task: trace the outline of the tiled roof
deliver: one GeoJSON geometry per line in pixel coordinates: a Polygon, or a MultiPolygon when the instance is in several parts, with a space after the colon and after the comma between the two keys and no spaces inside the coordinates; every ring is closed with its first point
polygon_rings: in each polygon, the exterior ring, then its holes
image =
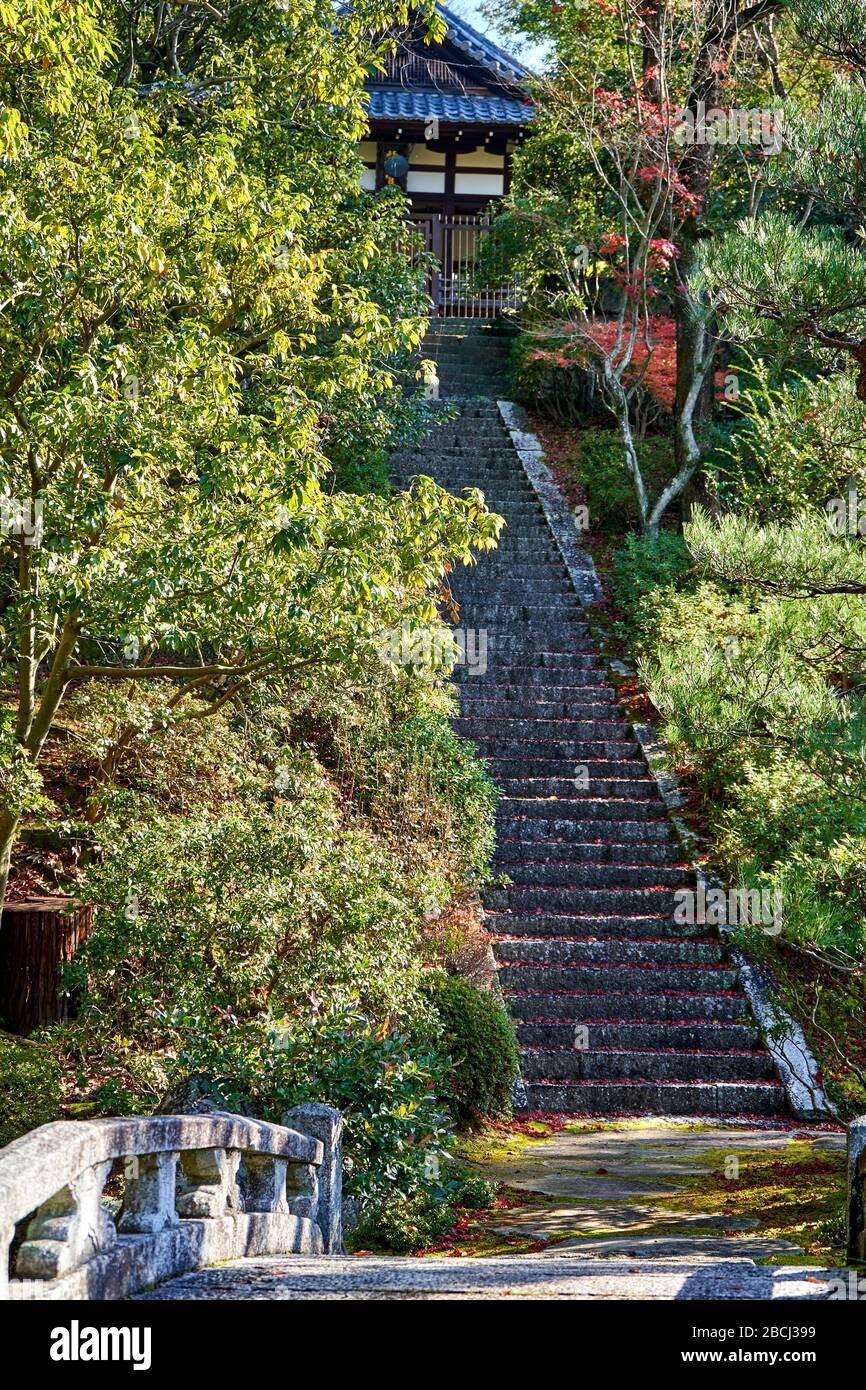
{"type": "Polygon", "coordinates": [[[439,8],[448,27],[448,36],[450,40],[470,54],[474,59],[494,72],[518,80],[525,78],[529,75],[528,70],[489,39],[479,33],[464,20],[440,4],[439,8]]]}
{"type": "Polygon", "coordinates": [[[532,106],[519,100],[488,96],[474,96],[407,90],[373,88],[369,93],[369,115],[379,119],[424,120],[436,116],[440,121],[491,124],[525,124],[532,118],[532,106]]]}

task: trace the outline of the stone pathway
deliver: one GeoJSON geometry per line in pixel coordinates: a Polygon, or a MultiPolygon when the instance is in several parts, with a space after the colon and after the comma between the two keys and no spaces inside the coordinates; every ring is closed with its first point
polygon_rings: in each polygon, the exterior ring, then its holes
{"type": "Polygon", "coordinates": [[[138,1298],[142,1300],[303,1300],[338,1299],[401,1300],[518,1298],[523,1299],[613,1300],[634,1299],[770,1299],[829,1300],[837,1290],[826,1271],[762,1268],[749,1259],[642,1258],[640,1262],[579,1257],[530,1255],[519,1257],[426,1259],[397,1257],[325,1258],[292,1257],[248,1260],[182,1277],[138,1298]]]}
{"type": "Polygon", "coordinates": [[[695,1125],[647,1119],[578,1132],[567,1130],[532,1143],[512,1157],[482,1162],[483,1176],[533,1197],[532,1204],[502,1213],[488,1225],[491,1231],[504,1235],[514,1234],[533,1241],[556,1241],[551,1254],[572,1250],[579,1255],[712,1258],[749,1257],[762,1262],[785,1256],[806,1259],[800,1246],[786,1240],[750,1235],[760,1224],[758,1212],[737,1216],[708,1212],[676,1210],[671,1200],[688,1190],[685,1178],[708,1175],[711,1166],[701,1160],[732,1161],[730,1184],[733,1193],[741,1171],[746,1176],[750,1159],[777,1153],[783,1164],[792,1144],[807,1145],[812,1157],[845,1152],[846,1136],[840,1131],[695,1125]]]}
{"type": "MultiPolygon", "coordinates": [[[[705,1171],[699,1156],[722,1150],[748,1164],[750,1153],[787,1150],[794,1137],[790,1130],[692,1126],[649,1120],[604,1129],[557,1133],[511,1157],[482,1164],[484,1175],[548,1201],[498,1214],[489,1222],[492,1231],[557,1242],[546,1252],[488,1257],[358,1257],[314,1259],[293,1256],[243,1260],[176,1279],[141,1297],[146,1300],[335,1300],[526,1299],[611,1300],[648,1299],[837,1300],[851,1288],[846,1272],[807,1264],[786,1267],[772,1261],[803,1253],[792,1243],[748,1234],[758,1218],[737,1221],[707,1214],[686,1216],[665,1206],[683,1187],[682,1178],[705,1171]],[[745,1233],[731,1238],[720,1233],[738,1228],[745,1233]]],[[[796,1141],[809,1140],[816,1155],[844,1149],[844,1133],[797,1130],[796,1141]]]]}

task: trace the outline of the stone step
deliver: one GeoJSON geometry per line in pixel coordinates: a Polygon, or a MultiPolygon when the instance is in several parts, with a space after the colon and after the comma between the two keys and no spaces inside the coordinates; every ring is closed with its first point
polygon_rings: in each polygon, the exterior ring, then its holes
{"type": "Polygon", "coordinates": [[[499,760],[514,761],[524,754],[528,760],[545,759],[560,761],[567,760],[573,767],[575,760],[587,766],[594,760],[604,759],[616,763],[623,760],[634,761],[640,749],[636,741],[628,741],[624,738],[601,741],[584,738],[576,739],[549,737],[538,738],[534,728],[525,742],[515,733],[504,737],[480,731],[483,721],[463,721],[464,736],[471,738],[481,755],[492,762],[499,760]]]}
{"type": "Polygon", "coordinates": [[[584,765],[576,765],[572,769],[575,775],[570,778],[540,778],[528,776],[504,777],[489,768],[492,777],[500,791],[509,796],[542,796],[546,793],[558,797],[574,796],[575,792],[598,798],[655,800],[659,797],[656,783],[648,779],[640,780],[635,777],[619,779],[604,779],[583,774],[584,765]]]}
{"type": "MultiPolygon", "coordinates": [[[[531,623],[523,624],[520,629],[493,623],[485,618],[484,613],[467,613],[461,608],[457,626],[487,632],[487,651],[488,663],[500,664],[518,657],[531,658],[537,652],[549,647],[552,634],[531,623]]],[[[591,656],[592,640],[575,629],[568,644],[575,648],[584,648],[586,656],[591,656]]],[[[583,654],[577,650],[576,656],[583,654]]]]}
{"type": "Polygon", "coordinates": [[[618,696],[613,687],[604,683],[602,673],[591,667],[576,667],[570,671],[547,671],[543,678],[536,680],[517,679],[513,682],[506,677],[501,654],[491,661],[488,641],[488,664],[482,672],[475,674],[469,668],[457,666],[452,674],[459,691],[477,697],[479,692],[492,699],[540,702],[566,702],[586,699],[593,703],[618,704],[618,696]]]}
{"type": "Polygon", "coordinates": [[[548,601],[507,601],[502,599],[480,595],[467,597],[461,605],[461,611],[471,610],[486,618],[491,625],[503,626],[509,623],[521,625],[528,623],[536,625],[538,630],[550,631],[552,635],[566,637],[587,632],[587,624],[573,596],[566,594],[548,601]]]}
{"type": "Polygon", "coordinates": [[[520,492],[507,491],[498,481],[488,466],[481,470],[477,467],[478,461],[475,457],[471,463],[467,463],[466,471],[455,470],[453,474],[443,474],[439,468],[436,472],[436,480],[439,485],[449,490],[461,490],[468,488],[482,492],[489,504],[507,514],[508,509],[516,505],[536,505],[535,495],[528,489],[520,492]]]}
{"type": "Polygon", "coordinates": [[[558,1049],[521,1049],[520,1063],[523,1079],[527,1082],[606,1080],[612,1077],[624,1080],[749,1082],[773,1080],[772,1063],[768,1053],[760,1051],[732,1052],[685,1051],[664,1049],[635,1051],[612,1049],[586,1049],[572,1046],[558,1049]]]}
{"type": "Polygon", "coordinates": [[[509,738],[519,741],[523,736],[539,743],[548,739],[560,746],[584,743],[584,747],[597,746],[601,740],[625,743],[629,727],[624,720],[537,719],[530,721],[525,719],[501,717],[480,719],[457,717],[452,721],[456,731],[466,738],[473,739],[479,736],[494,740],[509,738]]]}
{"type": "Polygon", "coordinates": [[[629,1051],[661,1048],[682,1051],[752,1051],[759,1042],[759,1031],[750,1025],[726,1022],[667,1021],[663,1023],[639,1023],[615,1020],[588,1024],[552,1022],[517,1023],[516,1031],[519,1043],[526,1048],[569,1048],[575,1046],[576,1026],[583,1029],[590,1048],[621,1048],[629,1051]]]}
{"type": "Polygon", "coordinates": [[[633,991],[637,993],[655,993],[674,990],[696,990],[710,992],[733,990],[737,987],[737,974],[733,968],[723,965],[705,965],[623,964],[619,965],[601,964],[525,964],[505,963],[500,967],[499,978],[504,989],[530,989],[547,993],[557,990],[572,990],[604,993],[609,992],[633,991]]]}
{"type": "MultiPolygon", "coordinates": [[[[523,563],[515,561],[501,563],[490,560],[487,556],[483,556],[484,572],[491,580],[500,579],[533,582],[537,579],[545,581],[554,578],[570,583],[565,567],[560,558],[552,554],[545,562],[533,563],[523,563]]],[[[470,569],[469,574],[474,575],[475,571],[470,569]]]]}
{"type": "Polygon", "coordinates": [[[656,843],[601,843],[597,841],[525,840],[521,838],[509,839],[500,837],[492,863],[506,872],[513,872],[514,866],[529,865],[560,867],[578,864],[592,865],[669,866],[678,865],[683,868],[680,851],[674,842],[656,843]]]}
{"type": "Polygon", "coordinates": [[[429,459],[436,465],[436,477],[444,484],[450,478],[458,478],[472,488],[481,488],[490,477],[504,487],[519,492],[531,485],[525,477],[516,478],[501,461],[509,439],[498,425],[477,421],[470,432],[453,430],[447,425],[440,425],[432,435],[422,443],[406,443],[396,456],[398,464],[407,459],[429,459]],[[473,467],[473,457],[484,460],[484,471],[473,467]]]}
{"type": "Polygon", "coordinates": [[[566,672],[548,673],[547,680],[534,682],[511,681],[504,676],[504,668],[498,661],[494,666],[489,665],[480,677],[470,677],[469,669],[457,668],[461,673],[456,679],[462,680],[461,694],[463,698],[478,698],[480,692],[485,699],[498,705],[531,704],[534,708],[546,704],[567,704],[586,700],[592,704],[618,705],[618,696],[613,686],[603,683],[600,672],[578,668],[572,673],[568,673],[568,684],[562,683],[566,672]]]}
{"type": "MultiPolygon", "coordinates": [[[[510,909],[515,912],[574,913],[582,912],[603,915],[615,913],[642,915],[673,915],[677,905],[675,890],[671,887],[634,888],[617,886],[590,887],[518,886],[486,889],[483,903],[491,909],[510,909]]],[[[683,876],[682,887],[687,890],[690,886],[687,878],[683,876]]]]}
{"type": "MultiPolygon", "coordinates": [[[[477,720],[486,719],[495,720],[519,718],[526,720],[528,729],[538,720],[548,721],[569,719],[606,722],[616,718],[619,707],[612,702],[585,700],[566,702],[512,698],[486,696],[480,689],[475,695],[475,687],[466,684],[461,695],[461,717],[477,720]]],[[[563,796],[575,794],[572,778],[567,785],[570,790],[542,782],[536,791],[527,789],[524,795],[563,796]]]]}
{"type": "Polygon", "coordinates": [[[493,663],[487,666],[490,673],[501,673],[502,684],[507,688],[514,686],[535,685],[556,687],[565,684],[583,684],[589,674],[592,678],[589,684],[605,684],[605,675],[596,653],[592,650],[591,643],[582,639],[580,643],[582,650],[541,650],[534,652],[519,651],[498,653],[493,663]]]}
{"type": "Polygon", "coordinates": [[[460,382],[479,381],[485,384],[501,383],[507,387],[509,379],[508,364],[503,358],[502,353],[493,348],[480,347],[475,350],[473,367],[468,369],[459,347],[437,345],[430,352],[426,360],[435,362],[440,383],[444,381],[460,382]]]}
{"type": "Polygon", "coordinates": [[[561,557],[561,553],[552,542],[549,533],[545,536],[543,531],[538,535],[525,536],[505,528],[501,533],[495,554],[500,560],[512,556],[517,559],[524,558],[538,559],[542,557],[561,557]]]}
{"type": "Polygon", "coordinates": [[[519,606],[539,604],[541,594],[557,600],[556,609],[573,612],[578,600],[567,578],[552,577],[548,579],[535,578],[530,580],[500,581],[495,578],[482,581],[473,573],[464,571],[450,577],[450,586],[457,599],[500,606],[512,602],[519,606]]]}
{"type": "MultiPolygon", "coordinates": [[[[603,700],[612,703],[619,699],[614,687],[605,680],[603,672],[594,666],[582,665],[571,668],[527,668],[508,664],[507,660],[500,655],[495,662],[489,663],[483,674],[486,689],[489,685],[491,697],[568,701],[583,698],[588,694],[593,701],[603,700]]],[[[470,674],[458,667],[456,677],[458,681],[470,674]]]]}
{"type": "Polygon", "coordinates": [[[574,646],[588,640],[586,626],[575,607],[570,606],[567,613],[558,611],[558,600],[553,600],[545,612],[531,605],[503,605],[473,598],[460,602],[459,626],[469,626],[494,632],[506,645],[501,647],[502,652],[548,647],[552,640],[563,640],[574,646]]]}
{"type": "Polygon", "coordinates": [[[553,651],[543,645],[532,651],[526,637],[500,636],[495,651],[488,653],[492,663],[487,669],[510,667],[516,664],[523,669],[537,669],[541,674],[539,678],[543,683],[549,681],[553,672],[553,681],[557,683],[577,672],[592,672],[601,679],[603,675],[597,656],[590,638],[579,638],[569,645],[571,650],[553,651]]]}
{"type": "MultiPolygon", "coordinates": [[[[505,657],[512,655],[510,651],[517,639],[502,636],[502,632],[491,631],[487,628],[481,628],[488,633],[487,648],[488,670],[491,670],[491,663],[496,664],[505,657]]],[[[581,737],[580,731],[574,734],[562,734],[564,720],[543,720],[537,722],[545,725],[541,728],[535,728],[531,735],[537,742],[549,737],[551,742],[574,742],[581,737]]],[[[456,715],[455,723],[459,722],[465,726],[472,724],[481,724],[482,727],[474,731],[482,737],[488,732],[484,720],[464,719],[456,715]]],[[[503,732],[499,722],[489,728],[489,738],[502,738],[503,732]]],[[[524,720],[512,720],[512,724],[520,724],[521,728],[512,731],[519,737],[523,731],[524,720]]],[[[584,644],[584,638],[574,638],[575,644],[584,644]]],[[[470,677],[467,669],[465,680],[478,680],[478,677],[470,677]]],[[[577,668],[581,670],[594,670],[594,666],[586,666],[577,668]]],[[[626,720],[622,719],[621,724],[626,731],[626,720]]],[[[574,653],[576,659],[585,653],[574,653]]],[[[463,623],[464,628],[474,625],[463,623]]],[[[544,686],[539,693],[544,695],[544,686]]],[[[474,737],[470,733],[466,737],[474,737]]]]}
{"type": "Polygon", "coordinates": [[[495,379],[488,377],[468,378],[454,374],[445,374],[440,379],[440,392],[443,397],[468,398],[493,395],[497,396],[506,394],[508,390],[508,382],[502,379],[495,379]]]}
{"type": "Polygon", "coordinates": [[[446,364],[454,370],[455,374],[464,373],[481,376],[486,368],[507,379],[510,374],[508,368],[508,351],[502,344],[482,341],[471,343],[471,353],[467,351],[467,345],[456,340],[445,340],[433,344],[426,359],[435,361],[437,365],[446,364]]]}
{"type": "MultiPolygon", "coordinates": [[[[522,758],[487,757],[485,761],[490,775],[501,785],[507,778],[567,778],[568,774],[575,775],[575,767],[583,769],[590,780],[613,781],[620,782],[626,778],[640,780],[647,778],[646,766],[638,759],[609,760],[585,759],[578,763],[575,759],[530,757],[522,758]]],[[[656,792],[656,783],[652,781],[651,785],[656,792]]]]}
{"type": "Polygon", "coordinates": [[[526,1086],[528,1109],[544,1113],[623,1115],[630,1114],[740,1116],[767,1116],[784,1114],[786,1110],[785,1090],[780,1084],[769,1082],[657,1082],[623,1081],[612,1077],[605,1081],[532,1083],[526,1086]]]}
{"type": "Polygon", "coordinates": [[[677,924],[671,915],[651,916],[626,916],[621,914],[597,915],[586,913],[570,914],[537,912],[527,913],[487,910],[485,914],[485,928],[493,937],[513,939],[520,936],[530,939],[538,939],[543,937],[584,939],[613,938],[626,941],[655,940],[667,939],[678,941],[690,938],[703,939],[708,929],[702,924],[677,924]]]}
{"type": "MultiPolygon", "coordinates": [[[[473,344],[471,348],[471,361],[468,357],[466,345],[454,340],[433,343],[423,354],[425,361],[434,361],[440,381],[445,377],[455,380],[488,376],[503,384],[507,392],[510,387],[511,377],[508,352],[501,344],[483,343],[473,344]]],[[[408,379],[414,384],[418,382],[417,366],[408,379]]],[[[490,402],[496,393],[488,392],[484,401],[478,401],[479,405],[490,402]]],[[[501,424],[501,414],[498,418],[501,424]]]]}
{"type": "Polygon", "coordinates": [[[520,936],[515,938],[496,937],[495,954],[498,962],[514,964],[580,965],[585,964],[635,964],[714,965],[724,962],[724,949],[719,941],[703,938],[646,938],[640,939],[608,937],[601,940],[591,938],[539,937],[520,936]]]}
{"type": "Polygon", "coordinates": [[[501,468],[501,460],[509,441],[484,435],[476,435],[471,442],[467,442],[458,448],[439,437],[430,448],[408,447],[396,458],[397,467],[420,464],[435,472],[435,479],[442,488],[467,488],[484,491],[490,489],[503,494],[506,499],[514,503],[531,504],[536,503],[536,497],[529,484],[515,486],[501,468]],[[448,466],[443,466],[443,453],[448,466]]]}
{"type": "MultiPolygon", "coordinates": [[[[504,796],[499,800],[498,813],[502,819],[512,820],[516,818],[549,818],[553,815],[559,821],[577,820],[618,821],[622,819],[629,822],[663,819],[664,812],[660,802],[650,801],[627,797],[603,799],[590,796],[581,797],[527,798],[511,796],[504,796]]],[[[598,720],[596,725],[604,727],[603,721],[598,720]]]]}
{"type": "Polygon", "coordinates": [[[507,362],[503,360],[502,356],[493,351],[485,353],[480,349],[478,359],[469,365],[455,352],[450,352],[442,348],[431,358],[437,365],[437,373],[442,383],[448,382],[466,388],[478,385],[482,387],[484,395],[495,394],[499,388],[507,392],[510,382],[510,375],[507,362]]]}
{"type": "Polygon", "coordinates": [[[507,394],[509,387],[508,378],[493,371],[469,374],[453,369],[448,365],[440,366],[437,373],[440,385],[440,395],[445,396],[462,396],[471,397],[507,394]]]}
{"type": "MultiPolygon", "coordinates": [[[[492,471],[491,462],[476,457],[467,462],[466,472],[455,468],[453,474],[443,475],[432,457],[409,459],[402,467],[413,474],[423,473],[427,476],[432,476],[439,487],[451,493],[458,494],[468,491],[481,493],[490,508],[497,511],[508,522],[512,506],[519,505],[530,508],[535,502],[533,495],[528,493],[519,498],[509,495],[503,495],[501,487],[492,471]]],[[[507,533],[503,529],[502,538],[507,533]]]]}
{"type": "Polygon", "coordinates": [[[497,820],[497,836],[511,840],[518,838],[529,847],[533,842],[566,837],[572,835],[584,842],[592,838],[609,839],[617,843],[636,842],[674,842],[673,828],[666,819],[652,820],[590,820],[580,821],[540,817],[519,819],[500,814],[497,820]]]}
{"type": "Polygon", "coordinates": [[[746,1022],[747,1013],[744,997],[739,990],[661,990],[655,993],[639,993],[632,989],[612,990],[561,990],[557,992],[535,989],[505,990],[505,1000],[512,1018],[518,1021],[567,1021],[571,1023],[622,1020],[636,1023],[649,1022],[666,1024],[670,1022],[746,1022]]]}
{"type": "Polygon", "coordinates": [[[589,862],[539,863],[523,861],[501,866],[508,875],[511,888],[530,886],[563,887],[571,889],[609,885],[639,887],[681,886],[686,881],[689,870],[680,865],[665,866],[656,864],[642,865],[619,862],[609,863],[589,862]]]}

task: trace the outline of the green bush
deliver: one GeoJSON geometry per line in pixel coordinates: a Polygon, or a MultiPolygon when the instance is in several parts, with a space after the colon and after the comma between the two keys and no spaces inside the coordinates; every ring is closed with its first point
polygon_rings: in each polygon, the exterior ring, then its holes
{"type": "Polygon", "coordinates": [[[814,380],[799,375],[777,386],[768,364],[753,360],[737,369],[746,385],[739,399],[731,407],[737,421],[707,463],[716,474],[721,503],[758,521],[792,519],[805,510],[823,507],[830,499],[846,497],[850,479],[862,494],[866,485],[866,404],[856,398],[856,378],[842,373],[814,380]]]}
{"type": "Polygon", "coordinates": [[[681,590],[687,588],[692,570],[691,560],[684,540],[679,533],[662,531],[656,538],[633,534],[626,535],[624,546],[615,554],[613,572],[613,591],[616,602],[632,624],[639,623],[644,599],[658,590],[681,590]]]}
{"type": "Polygon", "coordinates": [[[362,1220],[351,1234],[350,1243],[353,1249],[379,1249],[400,1254],[409,1254],[434,1244],[452,1228],[456,1215],[451,1204],[427,1193],[406,1194],[400,1191],[394,1191],[362,1220]]]}
{"type": "Polygon", "coordinates": [[[60,1071],[56,1059],[44,1044],[24,1040],[0,1033],[0,1148],[32,1129],[60,1118],[60,1071]]]}
{"type": "Polygon", "coordinates": [[[208,1017],[174,1021],[185,1028],[186,1040],[177,1062],[178,1075],[205,1074],[233,1109],[250,1110],[271,1122],[279,1122],[285,1111],[304,1101],[317,1101],[335,1106],[345,1117],[346,1191],[367,1207],[400,1193],[404,1198],[430,1189],[451,1130],[440,1097],[446,1085],[448,1060],[436,1043],[436,1029],[429,1024],[413,1033],[392,1018],[377,1026],[357,1007],[345,1006],[324,1010],[315,997],[305,1009],[279,1020],[268,1018],[240,1027],[230,1019],[208,1017]]]}
{"type": "Polygon", "coordinates": [[[491,1208],[496,1198],[496,1188],[479,1174],[467,1169],[463,1173],[455,1202],[457,1206],[469,1210],[482,1210],[491,1208]]]}
{"type": "MultiPolygon", "coordinates": [[[[624,533],[639,528],[640,518],[632,480],[626,468],[621,438],[616,430],[592,430],[581,439],[579,452],[572,466],[586,497],[592,529],[608,534],[624,533]]],[[[674,472],[671,440],[665,436],[652,435],[636,441],[636,447],[647,491],[651,497],[656,497],[670,480],[674,472]]]]}
{"type": "Polygon", "coordinates": [[[461,1126],[475,1126],[486,1118],[503,1118],[511,1115],[511,1089],[518,1067],[518,1049],[513,1024],[496,997],[458,978],[440,975],[429,985],[429,993],[442,1024],[444,1049],[451,1055],[452,1063],[447,1100],[456,1121],[461,1126]]]}
{"type": "MultiPolygon", "coordinates": [[[[428,928],[429,916],[485,877],[492,841],[494,790],[484,770],[449,726],[446,697],[417,690],[407,682],[395,712],[382,697],[374,713],[343,695],[315,691],[300,709],[258,708],[255,719],[229,717],[171,725],[155,734],[146,723],[141,738],[127,745],[118,772],[125,785],[105,787],[100,794],[99,857],[79,891],[97,904],[94,931],[67,975],[83,995],[82,1013],[72,1029],[79,1057],[95,1057],[99,1083],[119,1079],[146,1104],[161,1094],[160,1055],[170,1062],[180,1040],[166,1020],[221,1012],[246,1024],[266,1009],[279,1018],[314,991],[325,1008],[357,1002],[376,1023],[397,1012],[405,1023],[428,1010],[420,989],[426,965],[437,949],[428,928]],[[152,1080],[134,1063],[153,1057],[152,1080]]],[[[101,708],[73,706],[82,733],[74,748],[100,749],[104,741],[101,708]]],[[[64,768],[70,778],[98,778],[99,767],[64,768]]]]}

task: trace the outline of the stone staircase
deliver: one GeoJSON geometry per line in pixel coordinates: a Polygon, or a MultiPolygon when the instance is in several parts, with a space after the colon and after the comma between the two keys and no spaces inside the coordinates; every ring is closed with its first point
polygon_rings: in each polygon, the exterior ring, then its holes
{"type": "Polygon", "coordinates": [[[395,461],[399,477],[426,472],[452,491],[478,486],[507,523],[498,549],[451,577],[461,628],[487,634],[487,669],[455,668],[461,698],[457,730],[476,745],[501,792],[495,866],[510,881],[485,896],[486,924],[493,937],[500,985],[517,1027],[527,1105],[532,1111],[589,1114],[771,1116],[786,1113],[786,1095],[749,1011],[735,971],[714,928],[674,922],[675,890],[695,887],[656,787],[589,635],[583,611],[555,540],[494,399],[483,395],[485,380],[496,388],[504,378],[507,340],[490,334],[482,362],[473,346],[480,329],[462,324],[463,331],[438,328],[429,344],[442,352],[442,387],[461,396],[458,418],[447,420],[395,461]],[[460,374],[460,348],[472,359],[471,371],[460,374]]]}
{"type": "Polygon", "coordinates": [[[505,398],[509,393],[508,355],[515,331],[503,320],[474,320],[441,318],[432,320],[422,348],[424,357],[434,359],[437,363],[441,395],[446,396],[505,398]]]}

